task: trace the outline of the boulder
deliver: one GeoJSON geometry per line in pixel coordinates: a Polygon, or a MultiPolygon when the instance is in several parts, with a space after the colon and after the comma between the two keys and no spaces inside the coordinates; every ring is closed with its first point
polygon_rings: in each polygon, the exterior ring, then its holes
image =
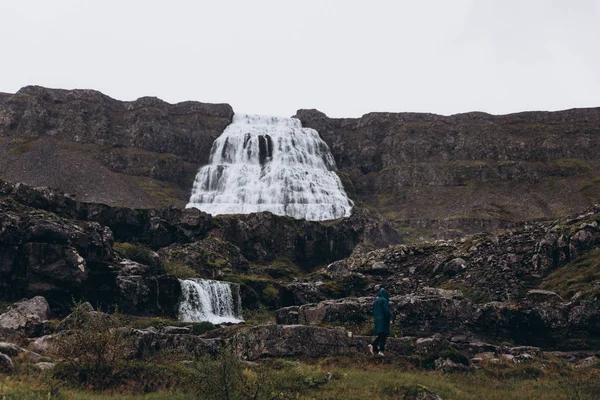
{"type": "Polygon", "coordinates": [[[31,299],[18,302],[14,304],[10,310],[0,316],[0,328],[14,331],[29,336],[37,336],[43,333],[48,327],[48,319],[50,311],[49,305],[44,297],[37,296],[31,299]]]}
{"type": "Polygon", "coordinates": [[[2,353],[0,353],[0,373],[11,373],[14,369],[14,364],[12,360],[9,356],[2,353]]]}
{"type": "Polygon", "coordinates": [[[51,347],[56,339],[61,333],[56,334],[47,335],[36,338],[30,341],[27,347],[31,351],[42,355],[48,352],[51,347]]]}
{"type": "Polygon", "coordinates": [[[104,325],[111,326],[114,322],[112,316],[103,312],[95,311],[92,305],[88,302],[86,302],[77,306],[74,311],[62,320],[57,326],[55,330],[58,332],[74,329],[84,328],[89,325],[104,325]]]}
{"type": "Polygon", "coordinates": [[[179,280],[175,277],[171,275],[162,275],[157,277],[147,276],[132,275],[130,276],[118,276],[116,279],[117,291],[116,302],[121,311],[129,314],[140,315],[163,315],[172,317],[176,317],[178,313],[179,300],[181,292],[181,286],[179,280]]]}
{"type": "Polygon", "coordinates": [[[434,361],[434,369],[448,373],[453,372],[457,372],[468,371],[470,367],[468,367],[463,364],[455,362],[448,358],[439,358],[434,361]]]}
{"type": "Polygon", "coordinates": [[[176,351],[196,357],[207,356],[215,357],[218,353],[222,343],[221,339],[209,339],[201,338],[195,335],[185,334],[174,334],[160,333],[150,329],[144,330],[121,328],[124,335],[131,338],[134,351],[136,357],[141,358],[153,355],[160,351],[176,351]]]}
{"type": "MultiPolygon", "coordinates": [[[[262,325],[239,330],[232,338],[236,353],[241,357],[250,361],[261,358],[274,357],[306,357],[317,358],[343,354],[367,354],[367,345],[372,342],[373,337],[354,336],[342,328],[330,329],[313,326],[297,325],[262,325]]],[[[389,338],[386,347],[386,352],[399,355],[407,355],[412,353],[414,346],[414,338],[389,338]]]]}
{"type": "Polygon", "coordinates": [[[51,370],[55,367],[55,364],[51,362],[41,362],[34,364],[38,369],[42,371],[51,370]]]}

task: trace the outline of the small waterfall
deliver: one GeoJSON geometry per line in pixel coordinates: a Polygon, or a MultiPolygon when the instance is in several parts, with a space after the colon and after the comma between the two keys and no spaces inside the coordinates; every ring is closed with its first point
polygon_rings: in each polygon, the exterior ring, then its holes
{"type": "Polygon", "coordinates": [[[179,309],[179,319],[184,322],[195,322],[208,321],[214,324],[229,323],[239,323],[244,321],[240,316],[241,312],[241,302],[239,292],[239,286],[226,282],[222,282],[213,280],[193,279],[180,280],[182,291],[179,309]]]}
{"type": "Polygon", "coordinates": [[[335,162],[328,146],[320,137],[316,130],[302,127],[300,120],[293,118],[272,117],[235,114],[232,122],[213,144],[208,165],[201,168],[195,179],[190,200],[186,207],[195,207],[213,215],[226,214],[243,214],[265,211],[307,220],[330,220],[350,215],[352,205],[335,170],[335,162]]]}

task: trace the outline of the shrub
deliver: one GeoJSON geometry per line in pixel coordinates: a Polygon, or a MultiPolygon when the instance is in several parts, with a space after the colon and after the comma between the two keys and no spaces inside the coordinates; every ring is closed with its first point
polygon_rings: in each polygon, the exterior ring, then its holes
{"type": "Polygon", "coordinates": [[[200,276],[194,269],[188,265],[184,263],[175,261],[170,261],[165,263],[164,267],[167,274],[173,275],[179,279],[199,278],[200,276]]]}
{"type": "Polygon", "coordinates": [[[126,258],[139,263],[152,267],[160,267],[160,261],[153,251],[145,246],[137,244],[127,243],[118,243],[120,242],[114,244],[113,248],[121,257],[126,258]]]}
{"type": "Polygon", "coordinates": [[[105,314],[86,311],[82,307],[76,306],[73,311],[72,329],[66,331],[57,338],[53,351],[64,360],[55,367],[54,376],[60,380],[79,385],[89,385],[95,388],[102,388],[115,385],[115,373],[133,353],[132,341],[127,337],[123,331],[118,329],[120,317],[114,314],[111,319],[105,314]]]}

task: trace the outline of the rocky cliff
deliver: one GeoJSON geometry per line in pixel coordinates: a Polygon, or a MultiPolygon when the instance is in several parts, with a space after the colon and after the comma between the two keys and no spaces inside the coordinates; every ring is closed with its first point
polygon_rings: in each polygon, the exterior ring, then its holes
{"type": "Polygon", "coordinates": [[[582,210],[600,200],[600,160],[597,155],[600,150],[600,108],[550,112],[528,112],[498,116],[481,113],[469,113],[450,116],[410,113],[371,113],[357,119],[333,119],[316,110],[299,110],[296,115],[304,125],[318,130],[330,147],[347,189],[360,206],[378,209],[414,237],[446,237],[513,226],[513,222],[541,218],[553,218],[582,210]]]}
{"type": "Polygon", "coordinates": [[[35,186],[52,186],[77,195],[80,200],[130,207],[154,207],[164,205],[183,206],[188,199],[193,179],[200,165],[207,162],[212,143],[231,121],[234,112],[229,105],[192,102],[169,104],[156,98],[146,97],[130,102],[120,102],[93,90],[62,90],[31,86],[19,90],[15,95],[0,95],[0,176],[7,180],[26,183],[35,186]]]}
{"type": "MultiPolygon", "coordinates": [[[[414,242],[510,227],[525,220],[554,218],[577,212],[600,201],[600,108],[549,112],[529,112],[499,116],[482,113],[470,113],[451,116],[411,113],[371,113],[355,119],[333,119],[316,110],[299,110],[296,115],[304,126],[315,128],[330,146],[346,189],[358,206],[380,212],[394,222],[406,241],[414,242]]],[[[168,205],[183,206],[189,197],[193,179],[200,166],[206,163],[212,143],[232,120],[233,110],[229,105],[192,102],[172,104],[148,97],[129,102],[118,101],[93,90],[61,90],[30,86],[12,94],[0,94],[0,177],[10,181],[58,188],[76,195],[79,200],[135,208],[149,208],[168,205]]]]}

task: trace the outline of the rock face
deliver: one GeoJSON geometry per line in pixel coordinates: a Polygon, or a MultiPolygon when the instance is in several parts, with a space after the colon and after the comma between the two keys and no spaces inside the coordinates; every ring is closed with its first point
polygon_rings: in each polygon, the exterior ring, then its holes
{"type": "MultiPolygon", "coordinates": [[[[122,311],[138,314],[176,315],[180,289],[177,279],[167,276],[161,266],[149,266],[122,259],[113,250],[114,241],[136,243],[158,250],[164,262],[192,265],[203,278],[215,278],[225,274],[250,272],[250,262],[266,264],[283,259],[309,270],[316,266],[381,246],[398,242],[399,238],[390,225],[366,212],[357,212],[351,218],[323,223],[302,221],[266,213],[253,214],[240,217],[227,216],[215,218],[196,209],[131,209],[76,201],[58,190],[37,188],[0,181],[0,295],[0,299],[12,300],[25,296],[44,295],[57,313],[64,313],[71,309],[73,299],[86,299],[108,310],[117,304],[122,311]]],[[[250,295],[259,300],[261,294],[255,295],[248,285],[250,295]]]]}
{"type": "MultiPolygon", "coordinates": [[[[372,339],[367,337],[349,337],[345,329],[330,329],[298,325],[262,325],[239,331],[232,339],[237,353],[246,360],[254,360],[267,357],[324,357],[334,355],[353,353],[366,353],[367,345],[372,339]]],[[[393,353],[400,355],[407,355],[412,352],[414,345],[414,338],[395,339],[390,337],[388,347],[393,353]]]]}
{"type": "Polygon", "coordinates": [[[199,166],[206,163],[213,142],[231,121],[234,112],[229,105],[192,102],[169,104],[156,98],[144,97],[132,102],[120,102],[93,90],[62,90],[30,86],[0,100],[0,174],[11,180],[24,182],[35,186],[46,185],[57,187],[77,195],[81,200],[133,207],[148,207],[170,204],[183,205],[189,196],[189,190],[199,166]]]}
{"type": "MultiPolygon", "coordinates": [[[[366,280],[363,289],[357,291],[356,296],[373,295],[376,285],[382,285],[394,295],[416,293],[423,287],[442,287],[459,289],[479,303],[493,301],[520,300],[525,298],[529,289],[539,289],[549,275],[566,266],[573,268],[570,264],[589,256],[594,263],[596,251],[600,246],[600,229],[597,222],[600,218],[600,207],[594,207],[579,215],[558,220],[526,223],[519,227],[491,234],[479,234],[460,239],[409,245],[397,245],[350,257],[333,263],[322,271],[332,282],[339,282],[359,274],[366,280]],[[577,256],[573,257],[575,247],[577,256]]],[[[592,300],[595,290],[593,281],[581,286],[589,295],[588,300],[592,300]]]]}
{"type": "MultiPolygon", "coordinates": [[[[395,296],[390,299],[390,308],[397,325],[397,330],[408,336],[425,337],[437,335],[448,340],[464,341],[468,339],[483,339],[498,342],[509,340],[517,344],[550,347],[560,347],[566,344],[560,342],[569,339],[596,337],[600,334],[600,308],[591,302],[585,301],[564,302],[555,292],[535,290],[529,292],[526,300],[520,304],[496,302],[481,304],[475,304],[460,293],[436,292],[431,289],[422,294],[411,294],[403,296],[395,296]]],[[[329,300],[318,303],[282,308],[276,312],[277,324],[288,325],[299,324],[313,326],[324,324],[346,326],[368,323],[372,318],[372,305],[374,298],[364,298],[329,300]]]]}
{"type": "Polygon", "coordinates": [[[447,117],[433,114],[405,113],[371,113],[355,119],[333,119],[316,110],[299,110],[296,115],[304,125],[318,130],[331,149],[350,197],[378,209],[396,222],[417,241],[420,235],[426,238],[447,238],[461,234],[495,230],[512,226],[513,222],[541,218],[555,218],[589,207],[600,200],[600,185],[598,181],[600,170],[596,155],[600,148],[600,108],[550,112],[529,112],[498,116],[481,113],[460,114],[447,117]]]}

